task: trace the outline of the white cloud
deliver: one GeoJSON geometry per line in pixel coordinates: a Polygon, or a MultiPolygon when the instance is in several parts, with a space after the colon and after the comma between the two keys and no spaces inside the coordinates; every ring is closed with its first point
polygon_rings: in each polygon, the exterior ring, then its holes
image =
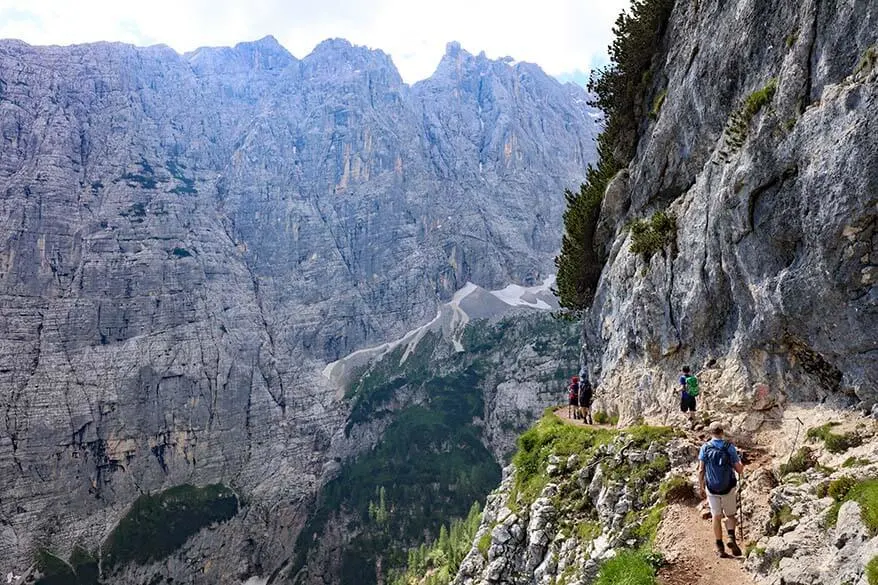
{"type": "Polygon", "coordinates": [[[182,52],[206,45],[230,45],[272,34],[297,57],[304,57],[318,42],[331,37],[344,37],[354,43],[379,48],[390,54],[406,81],[412,82],[431,75],[448,41],[457,40],[470,52],[484,51],[491,57],[512,56],[518,60],[536,62],[552,75],[587,70],[602,59],[610,40],[612,23],[630,0],[448,0],[427,2],[423,0],[167,0],[77,0],[0,0],[0,38],[18,38],[33,44],[66,44],[107,40],[144,44],[164,43],[182,52]]]}

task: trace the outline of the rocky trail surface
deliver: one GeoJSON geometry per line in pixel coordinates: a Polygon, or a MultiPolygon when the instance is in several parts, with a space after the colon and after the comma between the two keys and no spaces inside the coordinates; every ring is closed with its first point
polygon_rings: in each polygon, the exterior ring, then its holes
{"type": "Polygon", "coordinates": [[[579,418],[575,419],[571,417],[567,405],[554,409],[554,414],[564,421],[566,423],[576,426],[609,429],[614,429],[615,425],[603,424],[588,424],[579,418]]]}

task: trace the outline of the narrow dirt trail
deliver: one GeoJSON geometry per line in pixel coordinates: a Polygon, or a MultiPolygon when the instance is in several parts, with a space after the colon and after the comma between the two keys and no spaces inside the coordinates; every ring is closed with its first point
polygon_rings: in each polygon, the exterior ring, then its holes
{"type": "Polygon", "coordinates": [[[602,424],[587,424],[581,420],[570,418],[567,405],[556,409],[555,408],[554,414],[561,419],[567,424],[584,427],[607,429],[615,429],[616,427],[612,425],[602,424]]]}
{"type": "Polygon", "coordinates": [[[711,521],[702,519],[698,507],[693,504],[676,503],[669,506],[665,511],[656,540],[656,547],[663,553],[668,564],[659,571],[658,577],[660,585],[756,585],[751,577],[743,568],[743,557],[733,558],[718,558],[714,551],[714,538],[711,521]]]}

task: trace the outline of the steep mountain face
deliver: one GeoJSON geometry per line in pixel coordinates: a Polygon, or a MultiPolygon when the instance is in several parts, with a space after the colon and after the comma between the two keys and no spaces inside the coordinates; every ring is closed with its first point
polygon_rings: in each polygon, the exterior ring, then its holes
{"type": "Polygon", "coordinates": [[[636,156],[607,188],[600,224],[608,257],[594,302],[584,321],[588,366],[614,395],[604,403],[630,420],[640,415],[666,420],[677,408],[675,373],[687,362],[702,376],[704,404],[741,415],[735,421],[753,428],[789,401],[830,400],[870,410],[878,398],[878,308],[876,226],[878,147],[876,130],[878,6],[865,0],[848,2],[677,2],[653,74],[654,114],[643,124],[636,156]],[[632,234],[622,226],[634,218],[647,218],[659,210],[676,217],[675,241],[647,258],[631,252],[632,234]]]}
{"type": "Polygon", "coordinates": [[[534,66],[490,61],[451,45],[434,77],[411,88],[403,83],[387,54],[328,40],[300,61],[268,38],[230,48],[205,48],[182,56],[164,47],[137,48],[107,43],[70,47],[32,47],[16,41],[0,42],[0,400],[4,410],[0,430],[0,573],[24,571],[42,547],[66,556],[75,542],[92,552],[138,495],[185,483],[230,485],[247,505],[216,537],[197,542],[198,561],[166,564],[181,578],[225,583],[272,571],[286,559],[315,491],[351,447],[343,431],[348,407],[338,388],[319,373],[326,364],[362,347],[393,339],[434,317],[438,305],[469,281],[491,288],[541,282],[551,267],[565,187],[574,186],[593,155],[594,118],[581,89],[558,84],[534,66]]]}

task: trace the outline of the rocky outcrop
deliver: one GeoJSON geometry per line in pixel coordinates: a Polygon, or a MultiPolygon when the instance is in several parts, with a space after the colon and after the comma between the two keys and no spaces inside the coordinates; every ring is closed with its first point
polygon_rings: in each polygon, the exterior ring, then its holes
{"type": "MultiPolygon", "coordinates": [[[[512,585],[587,584],[593,581],[602,563],[623,551],[653,539],[662,504],[659,487],[662,480],[673,475],[668,456],[677,445],[670,447],[667,432],[657,429],[654,439],[642,434],[597,438],[599,442],[609,439],[608,443],[588,448],[595,437],[590,431],[582,430],[583,453],[570,453],[563,447],[557,448],[551,443],[536,446],[545,456],[539,460],[537,473],[546,479],[535,497],[522,488],[531,482],[515,477],[523,471],[514,467],[506,468],[501,486],[488,497],[481,523],[470,551],[463,561],[452,583],[456,585],[495,584],[512,585]]],[[[544,426],[551,418],[539,422],[544,426]]]]}
{"type": "Polygon", "coordinates": [[[835,401],[869,410],[878,398],[878,300],[876,296],[876,200],[878,157],[875,123],[878,77],[874,48],[878,38],[878,8],[867,0],[835,4],[818,1],[761,3],[743,1],[676,2],[658,59],[652,92],[658,97],[653,119],[644,121],[636,155],[607,191],[601,222],[608,257],[593,304],[583,321],[587,364],[608,392],[597,403],[620,412],[627,421],[642,415],[666,420],[676,409],[675,377],[680,365],[689,364],[701,375],[704,403],[723,411],[740,413],[734,424],[752,428],[787,401],[835,401]],[[631,219],[648,217],[661,210],[676,217],[675,241],[646,259],[630,252],[631,236],[624,226],[631,219]]]}
{"type": "Polygon", "coordinates": [[[745,565],[767,585],[836,585],[868,583],[867,570],[874,572],[878,557],[878,519],[876,515],[875,498],[878,493],[878,465],[878,445],[875,441],[874,424],[854,430],[862,444],[837,454],[829,453],[818,444],[810,444],[807,458],[796,454],[796,467],[789,469],[789,460],[784,461],[782,483],[771,491],[768,512],[761,526],[755,527],[760,537],[753,547],[745,565]]]}
{"type": "Polygon", "coordinates": [[[137,495],[184,483],[226,483],[244,496],[248,521],[221,538],[203,540],[172,577],[216,584],[270,573],[285,561],[315,492],[350,446],[343,432],[348,411],[340,390],[319,373],[325,364],[360,348],[393,339],[433,318],[438,305],[469,281],[494,289],[509,283],[537,284],[551,268],[564,187],[575,185],[590,158],[594,125],[581,90],[562,86],[532,66],[493,62],[451,46],[436,77],[412,88],[403,83],[387,54],[328,40],[301,61],[268,38],[230,48],[204,48],[182,56],[162,46],[142,48],[106,43],[69,47],[32,47],[16,41],[0,41],[0,402],[0,573],[24,571],[40,547],[66,557],[75,542],[93,551],[137,495]]]}

